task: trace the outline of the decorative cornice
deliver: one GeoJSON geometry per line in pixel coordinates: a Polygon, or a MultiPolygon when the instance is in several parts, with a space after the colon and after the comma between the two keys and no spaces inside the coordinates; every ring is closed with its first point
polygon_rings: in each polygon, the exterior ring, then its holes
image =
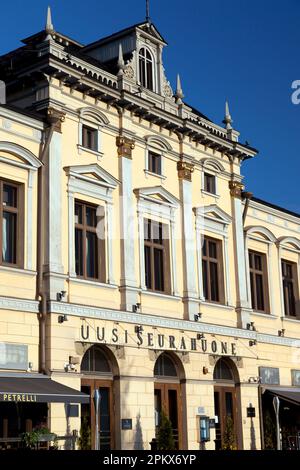
{"type": "Polygon", "coordinates": [[[1,296],[0,299],[0,310],[12,310],[22,312],[38,313],[39,311],[39,302],[37,301],[22,299],[5,297],[1,296]]]}
{"type": "Polygon", "coordinates": [[[145,314],[141,314],[116,310],[106,310],[101,308],[84,306],[72,304],[50,301],[48,304],[49,312],[56,314],[66,314],[72,316],[127,323],[132,324],[139,324],[171,329],[175,329],[203,333],[214,334],[222,336],[229,336],[246,340],[255,339],[261,343],[265,343],[291,347],[300,347],[300,339],[281,337],[265,334],[261,334],[254,331],[224,326],[214,325],[201,322],[200,323],[183,320],[173,319],[145,314]]]}
{"type": "Polygon", "coordinates": [[[186,180],[191,182],[192,180],[192,174],[194,171],[194,166],[193,164],[182,161],[178,161],[177,164],[178,178],[181,179],[186,180]]]}
{"type": "Polygon", "coordinates": [[[237,181],[229,181],[229,187],[231,196],[241,199],[242,197],[242,192],[244,188],[244,185],[241,183],[237,181]]]}
{"type": "Polygon", "coordinates": [[[116,139],[116,144],[118,148],[118,153],[119,157],[125,157],[131,159],[132,159],[132,151],[135,147],[135,143],[134,140],[128,138],[123,136],[118,136],[116,139]]]}

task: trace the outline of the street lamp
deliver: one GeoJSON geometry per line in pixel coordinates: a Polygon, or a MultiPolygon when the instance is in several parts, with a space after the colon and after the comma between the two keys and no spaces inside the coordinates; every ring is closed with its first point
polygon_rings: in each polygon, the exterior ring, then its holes
{"type": "Polygon", "coordinates": [[[100,450],[100,443],[99,424],[99,411],[100,407],[101,395],[99,389],[96,389],[94,393],[94,397],[95,415],[95,450],[100,450]]]}

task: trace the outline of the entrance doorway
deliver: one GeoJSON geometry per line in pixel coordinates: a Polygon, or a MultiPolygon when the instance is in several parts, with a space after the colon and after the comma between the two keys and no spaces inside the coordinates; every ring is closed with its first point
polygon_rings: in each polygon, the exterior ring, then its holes
{"type": "Polygon", "coordinates": [[[105,349],[99,346],[92,346],[85,354],[82,360],[81,367],[81,371],[84,375],[81,381],[81,391],[90,396],[90,403],[81,405],[81,425],[82,433],[85,437],[81,446],[84,450],[95,449],[96,434],[96,419],[98,419],[99,439],[100,450],[112,450],[116,448],[115,433],[115,389],[114,385],[112,364],[108,354],[105,349]],[[94,401],[95,392],[97,389],[100,394],[99,415],[97,418],[94,401]]]}
{"type": "Polygon", "coordinates": [[[237,376],[237,371],[233,362],[229,359],[225,358],[220,358],[215,366],[213,377],[215,381],[214,394],[214,399],[215,415],[218,419],[216,423],[216,431],[215,446],[216,450],[226,449],[227,450],[238,449],[242,447],[241,430],[239,407],[239,392],[237,376]]]}
{"type": "Polygon", "coordinates": [[[170,354],[166,353],[162,353],[157,360],[155,365],[154,372],[155,381],[154,388],[155,423],[156,437],[157,437],[160,428],[162,412],[168,417],[171,422],[176,449],[183,449],[183,415],[182,411],[183,405],[183,394],[182,385],[180,382],[180,377],[177,365],[170,354]]]}

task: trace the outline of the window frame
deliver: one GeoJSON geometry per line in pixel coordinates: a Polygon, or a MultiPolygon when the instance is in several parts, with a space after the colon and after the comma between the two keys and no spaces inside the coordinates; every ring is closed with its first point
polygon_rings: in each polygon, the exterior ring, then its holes
{"type": "Polygon", "coordinates": [[[149,172],[160,177],[162,177],[162,161],[163,157],[162,152],[160,152],[150,149],[148,149],[147,156],[147,168],[149,172]],[[160,160],[159,161],[158,165],[156,162],[155,167],[157,167],[158,167],[160,171],[156,171],[156,168],[154,170],[150,163],[153,162],[153,156],[156,160],[160,160]]]}
{"type": "Polygon", "coordinates": [[[284,316],[290,318],[296,319],[299,318],[299,289],[298,270],[298,266],[296,262],[281,258],[281,268],[282,290],[283,296],[284,316]],[[292,284],[294,301],[294,313],[290,313],[289,306],[289,302],[286,296],[287,290],[285,286],[286,281],[292,284]],[[284,264],[291,266],[292,276],[293,277],[289,278],[284,274],[284,264]]]}
{"type": "Polygon", "coordinates": [[[94,127],[85,123],[83,123],[81,133],[82,131],[82,146],[83,148],[94,152],[98,152],[99,150],[99,143],[98,145],[99,137],[99,132],[97,127],[94,127]],[[93,137],[92,138],[94,145],[95,146],[90,147],[87,145],[86,144],[85,139],[86,141],[85,132],[85,131],[92,132],[93,137]]]}
{"type": "Polygon", "coordinates": [[[217,304],[224,304],[225,302],[224,264],[223,259],[223,241],[206,235],[204,235],[203,240],[201,262],[202,260],[202,274],[203,296],[206,302],[217,304]],[[213,263],[217,265],[217,282],[218,300],[212,300],[211,278],[211,274],[210,263],[213,263]],[[216,258],[211,257],[209,254],[209,242],[216,243],[216,258]],[[204,272],[205,272],[204,266],[206,266],[207,287],[208,297],[205,294],[205,289],[204,282],[205,276],[204,272]],[[203,254],[204,243],[206,246],[206,255],[203,254]]]}
{"type": "Polygon", "coordinates": [[[9,180],[4,178],[0,178],[0,249],[0,265],[3,266],[24,269],[24,192],[24,184],[14,181],[9,180]],[[15,255],[16,263],[11,263],[3,261],[3,212],[7,212],[16,214],[16,224],[15,247],[16,252],[15,255]],[[4,210],[3,201],[3,186],[6,184],[16,189],[16,203],[17,207],[7,206],[4,210]]]}
{"type": "MultiPolygon", "coordinates": [[[[82,234],[82,245],[81,249],[83,264],[83,274],[78,274],[76,271],[77,256],[76,243],[76,235],[74,235],[75,245],[75,271],[77,279],[82,279],[95,282],[105,283],[106,275],[106,269],[105,236],[101,239],[97,236],[97,227],[100,219],[105,217],[103,207],[99,205],[93,204],[77,198],[74,201],[74,233],[76,233],[76,230],[81,230],[82,234]],[[97,256],[97,260],[96,264],[97,268],[97,277],[89,277],[87,274],[86,240],[87,237],[87,233],[96,233],[97,256]],[[96,227],[93,227],[86,224],[86,208],[89,207],[96,210],[96,227]],[[82,223],[77,223],[75,219],[76,215],[76,205],[82,205],[82,223]],[[99,215],[99,207],[103,210],[103,214],[99,215]]],[[[105,225],[105,219],[104,221],[103,228],[105,225]]]]}
{"type": "Polygon", "coordinates": [[[208,194],[215,196],[217,196],[217,176],[214,174],[204,170],[203,179],[203,191],[208,194]],[[212,178],[213,178],[213,183],[214,191],[209,191],[209,190],[206,185],[207,177],[212,178]]]}
{"type": "Polygon", "coordinates": [[[144,262],[145,272],[145,284],[147,291],[153,292],[161,294],[167,294],[167,295],[171,293],[171,281],[170,258],[170,246],[169,229],[168,224],[152,219],[146,216],[144,219],[144,239],[143,243],[144,247],[144,256],[145,264],[144,262]],[[163,289],[156,289],[155,266],[155,250],[161,250],[163,259],[162,261],[163,265],[163,289]],[[146,228],[150,222],[150,238],[153,234],[152,230],[153,224],[159,224],[159,232],[161,229],[162,238],[161,243],[157,243],[152,237],[150,240],[146,237],[146,228]],[[150,248],[150,276],[147,273],[146,251],[146,247],[150,248]],[[147,286],[147,278],[151,278],[151,287],[147,286]]]}
{"type": "Polygon", "coordinates": [[[155,93],[156,89],[155,76],[155,63],[153,55],[151,51],[144,45],[142,45],[139,50],[138,55],[138,72],[139,82],[142,87],[150,91],[155,93]],[[149,73],[147,65],[151,64],[151,75],[150,73],[152,87],[151,88],[149,87],[148,78],[149,73]],[[144,77],[144,82],[143,84],[142,75],[142,69],[143,67],[144,77]],[[140,52],[144,50],[146,54],[142,55],[140,52]],[[147,57],[147,53],[149,54],[150,58],[147,57]]]}
{"type": "Polygon", "coordinates": [[[271,314],[270,307],[269,279],[268,263],[267,253],[259,252],[250,248],[248,249],[249,267],[250,291],[251,306],[254,311],[263,314],[271,314]],[[259,302],[258,301],[256,283],[256,276],[262,276],[263,299],[264,309],[257,308],[259,302]],[[260,270],[256,268],[251,266],[250,256],[260,256],[262,269],[260,270]],[[251,283],[251,274],[255,275],[255,280],[251,283]],[[252,289],[252,284],[255,289],[253,293],[252,289]],[[255,301],[255,305],[253,305],[253,298],[255,301]]]}

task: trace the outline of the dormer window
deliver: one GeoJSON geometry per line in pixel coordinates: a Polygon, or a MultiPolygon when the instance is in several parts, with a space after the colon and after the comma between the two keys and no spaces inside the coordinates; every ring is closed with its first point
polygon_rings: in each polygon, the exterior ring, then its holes
{"type": "Polygon", "coordinates": [[[153,59],[149,51],[145,48],[141,48],[139,52],[139,76],[141,85],[151,91],[154,91],[153,68],[153,59]]]}

